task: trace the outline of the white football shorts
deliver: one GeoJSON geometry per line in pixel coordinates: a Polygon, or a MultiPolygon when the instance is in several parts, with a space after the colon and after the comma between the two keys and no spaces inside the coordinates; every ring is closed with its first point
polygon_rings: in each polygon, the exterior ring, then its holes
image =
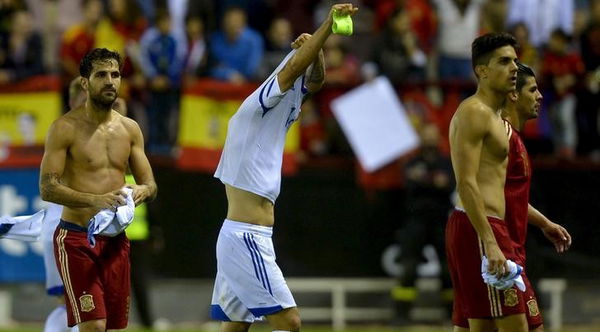
{"type": "Polygon", "coordinates": [[[211,317],[216,320],[224,321],[247,322],[251,323],[267,315],[274,314],[284,309],[297,306],[294,299],[275,260],[276,258],[271,237],[273,228],[225,219],[218,237],[216,249],[217,257],[217,272],[211,304],[211,317]]]}

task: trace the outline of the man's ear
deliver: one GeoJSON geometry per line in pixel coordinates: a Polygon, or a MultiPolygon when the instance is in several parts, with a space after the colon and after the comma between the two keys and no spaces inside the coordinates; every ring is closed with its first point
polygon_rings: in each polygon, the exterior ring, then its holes
{"type": "Polygon", "coordinates": [[[488,69],[486,65],[476,65],[475,68],[475,72],[478,78],[487,78],[487,69],[488,69]]]}
{"type": "Polygon", "coordinates": [[[519,96],[518,92],[515,90],[514,90],[508,93],[508,99],[512,102],[516,102],[518,100],[519,96]]]}
{"type": "Polygon", "coordinates": [[[89,81],[85,77],[81,77],[81,81],[80,82],[81,86],[84,91],[88,91],[88,87],[89,81]]]}

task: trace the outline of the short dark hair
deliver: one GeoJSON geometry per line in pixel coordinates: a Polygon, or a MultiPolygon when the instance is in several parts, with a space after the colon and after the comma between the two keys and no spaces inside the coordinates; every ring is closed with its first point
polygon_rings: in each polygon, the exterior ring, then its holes
{"type": "Polygon", "coordinates": [[[93,70],[93,63],[97,61],[104,61],[112,59],[116,60],[120,69],[122,66],[122,60],[118,52],[109,50],[105,48],[95,48],[84,56],[80,63],[80,67],[79,69],[81,77],[88,78],[93,70]]]}
{"type": "Polygon", "coordinates": [[[516,49],[517,45],[517,42],[514,36],[507,33],[489,33],[478,37],[472,42],[472,63],[473,71],[477,65],[487,65],[491,58],[493,51],[504,46],[511,46],[516,49]]]}
{"type": "Polygon", "coordinates": [[[520,91],[526,83],[527,78],[530,77],[534,77],[535,79],[535,74],[531,67],[528,66],[519,62],[517,62],[517,67],[518,67],[517,71],[516,92],[520,91]]]}

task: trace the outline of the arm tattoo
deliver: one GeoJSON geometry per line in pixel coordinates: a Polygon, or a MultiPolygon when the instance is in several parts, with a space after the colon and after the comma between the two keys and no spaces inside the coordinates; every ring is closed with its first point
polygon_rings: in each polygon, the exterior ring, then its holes
{"type": "Polygon", "coordinates": [[[53,198],[55,193],[53,189],[56,185],[56,184],[60,183],[60,175],[57,173],[46,173],[42,175],[40,181],[40,187],[41,195],[49,200],[53,198]]]}

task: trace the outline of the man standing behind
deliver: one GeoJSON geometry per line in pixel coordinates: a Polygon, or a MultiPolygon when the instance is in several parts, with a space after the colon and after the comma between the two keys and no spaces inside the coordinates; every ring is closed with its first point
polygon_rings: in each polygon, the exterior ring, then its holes
{"type": "Polygon", "coordinates": [[[225,185],[228,203],[228,211],[217,241],[217,271],[210,315],[215,319],[223,321],[221,332],[246,332],[255,320],[265,316],[275,331],[300,331],[299,313],[292,295],[276,262],[271,236],[274,222],[274,204],[280,189],[283,150],[287,130],[299,116],[301,104],[307,93],[319,90],[324,80],[322,46],[331,33],[334,10],[340,15],[352,15],[359,9],[350,4],[337,4],[332,6],[327,18],[312,36],[303,33],[292,45],[294,49],[263,84],[244,101],[229,123],[226,142],[215,177],[219,178],[225,185]]]}
{"type": "Polygon", "coordinates": [[[455,292],[453,321],[457,317],[467,317],[471,331],[489,331],[496,327],[501,331],[528,331],[524,313],[525,309],[520,295],[514,287],[502,292],[484,283],[480,271],[482,256],[486,256],[489,262],[488,272],[499,276],[506,273],[506,257],[515,261],[513,245],[503,220],[505,211],[504,189],[509,146],[506,130],[501,115],[501,109],[506,99],[507,93],[515,89],[517,69],[514,37],[507,34],[486,34],[475,39],[472,44],[472,65],[478,81],[477,92],[460,104],[450,124],[450,142],[452,163],[456,179],[458,198],[457,207],[451,215],[446,226],[446,248],[450,272],[455,292]]]}
{"type": "Polygon", "coordinates": [[[130,167],[138,185],[129,185],[133,192],[132,197],[136,205],[154,198],[157,190],[150,165],[144,151],[142,134],[138,125],[132,120],[122,116],[112,109],[121,81],[120,69],[122,62],[119,54],[105,49],[94,49],[83,58],[80,65],[81,83],[87,94],[87,101],[85,105],[70,111],[53,123],[46,138],[45,151],[40,170],[40,191],[42,199],[65,206],[55,236],[55,254],[65,289],[69,326],[78,325],[81,332],[123,329],[127,326],[130,284],[129,273],[129,243],[124,233],[111,237],[97,236],[95,247],[91,248],[87,238],[87,226],[91,218],[103,209],[114,209],[125,204],[125,195],[122,190],[126,171],[130,167]]]}
{"type": "Polygon", "coordinates": [[[526,315],[530,331],[543,331],[543,322],[535,294],[525,273],[526,259],[525,247],[527,234],[528,222],[538,227],[553,244],[559,253],[566,251],[571,243],[571,236],[564,227],[552,222],[529,203],[529,195],[531,179],[531,165],[527,151],[520,135],[526,121],[537,117],[541,106],[542,96],[538,88],[533,70],[525,65],[518,63],[518,75],[515,91],[509,93],[503,116],[507,121],[509,136],[509,157],[505,190],[506,210],[505,219],[510,236],[515,242],[516,263],[524,267],[522,275],[527,287],[524,294],[524,299],[526,306],[526,315]]]}

